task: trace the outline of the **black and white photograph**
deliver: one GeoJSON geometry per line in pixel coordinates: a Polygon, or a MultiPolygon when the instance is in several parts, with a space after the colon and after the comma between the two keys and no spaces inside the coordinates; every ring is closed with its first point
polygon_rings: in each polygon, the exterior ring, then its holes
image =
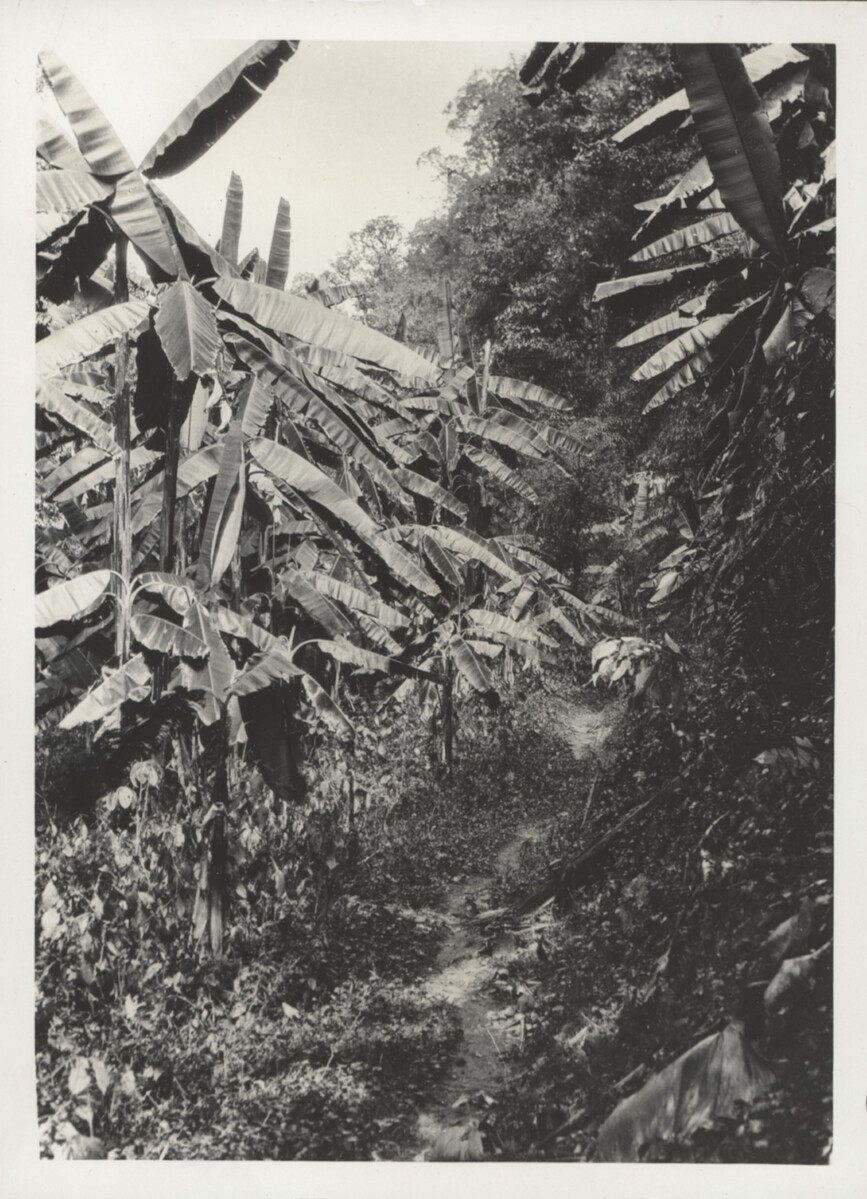
{"type": "Polygon", "coordinates": [[[856,863],[865,797],[848,756],[863,694],[858,616],[864,537],[851,468],[864,446],[851,344],[837,353],[837,117],[845,141],[841,178],[864,173],[852,130],[865,110],[852,73],[852,43],[867,32],[856,4],[708,4],[506,5],[420,1],[274,0],[228,28],[223,7],[159,6],[67,4],[34,26],[16,53],[26,164],[16,226],[28,270],[14,303],[36,308],[18,390],[37,399],[15,453],[33,483],[14,510],[23,676],[14,714],[23,842],[13,864],[23,932],[10,1037],[22,1043],[23,1077],[11,1068],[26,1175],[7,1194],[222,1192],[235,1173],[203,1172],[206,1163],[271,1163],[258,1195],[506,1193],[542,1184],[557,1194],[854,1196],[867,1093],[862,1027],[864,924],[856,863]]]}

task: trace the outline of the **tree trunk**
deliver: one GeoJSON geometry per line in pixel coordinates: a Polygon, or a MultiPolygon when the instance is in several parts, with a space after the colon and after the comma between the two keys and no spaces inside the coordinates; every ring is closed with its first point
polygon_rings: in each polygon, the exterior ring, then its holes
{"type": "MultiPolygon", "coordinates": [[[[129,341],[125,334],[116,343],[116,364],[113,412],[114,433],[119,449],[116,461],[113,521],[112,568],[121,578],[115,581],[115,593],[118,597],[115,650],[119,664],[126,662],[130,654],[130,617],[128,601],[132,559],[130,492],[130,392],[128,384],[129,341]]],[[[116,244],[114,297],[116,303],[126,303],[129,298],[127,267],[127,238],[121,235],[116,244]]]]}

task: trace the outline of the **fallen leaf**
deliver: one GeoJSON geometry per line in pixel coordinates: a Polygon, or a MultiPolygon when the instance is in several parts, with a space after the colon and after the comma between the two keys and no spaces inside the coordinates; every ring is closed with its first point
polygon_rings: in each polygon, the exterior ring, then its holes
{"type": "Polygon", "coordinates": [[[770,1085],[775,1074],[744,1038],[743,1024],[737,1020],[718,1033],[705,1038],[648,1081],[639,1091],[620,1102],[600,1128],[596,1160],[606,1162],[638,1161],[640,1147],[654,1139],[682,1139],[716,1118],[735,1116],[737,1102],[750,1103],[770,1085]]]}

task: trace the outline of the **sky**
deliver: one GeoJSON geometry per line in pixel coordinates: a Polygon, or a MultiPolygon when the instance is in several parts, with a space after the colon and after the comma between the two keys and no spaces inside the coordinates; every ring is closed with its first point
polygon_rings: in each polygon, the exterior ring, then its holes
{"type": "MultiPolygon", "coordinates": [[[[292,236],[290,275],[322,272],[346,245],[349,235],[378,214],[392,215],[409,229],[419,219],[435,212],[443,188],[417,159],[436,145],[457,153],[461,143],[449,130],[445,108],[476,69],[505,67],[513,54],[520,60],[532,46],[531,42],[506,43],[303,41],[264,95],[211,150],[184,172],[159,184],[203,237],[213,244],[220,235],[225,194],[232,169],[242,176],[244,187],[244,214],[240,250],[242,255],[254,246],[267,256],[279,198],[284,195],[291,204],[292,236]]],[[[129,58],[107,53],[104,42],[60,37],[51,48],[63,58],[95,100],[137,162],[200,89],[250,43],[221,41],[161,41],[158,45],[136,44],[135,88],[131,90],[129,58]]],[[[57,109],[49,92],[43,100],[57,121],[57,109]]]]}

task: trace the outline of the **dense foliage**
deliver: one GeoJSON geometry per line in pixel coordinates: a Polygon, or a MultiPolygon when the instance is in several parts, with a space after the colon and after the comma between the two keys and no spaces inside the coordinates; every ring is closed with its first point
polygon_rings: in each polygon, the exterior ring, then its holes
{"type": "Polygon", "coordinates": [[[528,106],[514,69],[472,78],[451,106],[466,154],[429,159],[448,182],[444,210],[407,233],[385,216],[366,223],[328,274],[286,287],[291,228],[282,200],[268,260],[239,254],[244,185],[232,175],[219,249],[208,246],[153,182],[192,163],[249,107],[296,50],[294,42],[257,42],[196,97],[136,169],[100,110],[56,55],[40,61],[73,137],[43,122],[39,131],[37,480],[37,1056],[43,1153],[181,1158],[401,1158],[418,1152],[417,1120],[458,1068],[477,1088],[449,1107],[481,1113],[434,1141],[433,1156],[821,1162],[829,1156],[834,378],[834,78],[826,47],[685,47],[673,63],[666,46],[538,46],[522,71],[528,106]],[[471,962],[490,953],[494,1020],[523,1069],[494,1094],[474,1043],[481,999],[451,1004],[432,982],[457,949],[471,962]],[[581,722],[614,730],[595,762],[581,722]],[[146,262],[148,281],[128,278],[127,244],[146,262]],[[533,826],[516,861],[503,835],[533,826]]]}

